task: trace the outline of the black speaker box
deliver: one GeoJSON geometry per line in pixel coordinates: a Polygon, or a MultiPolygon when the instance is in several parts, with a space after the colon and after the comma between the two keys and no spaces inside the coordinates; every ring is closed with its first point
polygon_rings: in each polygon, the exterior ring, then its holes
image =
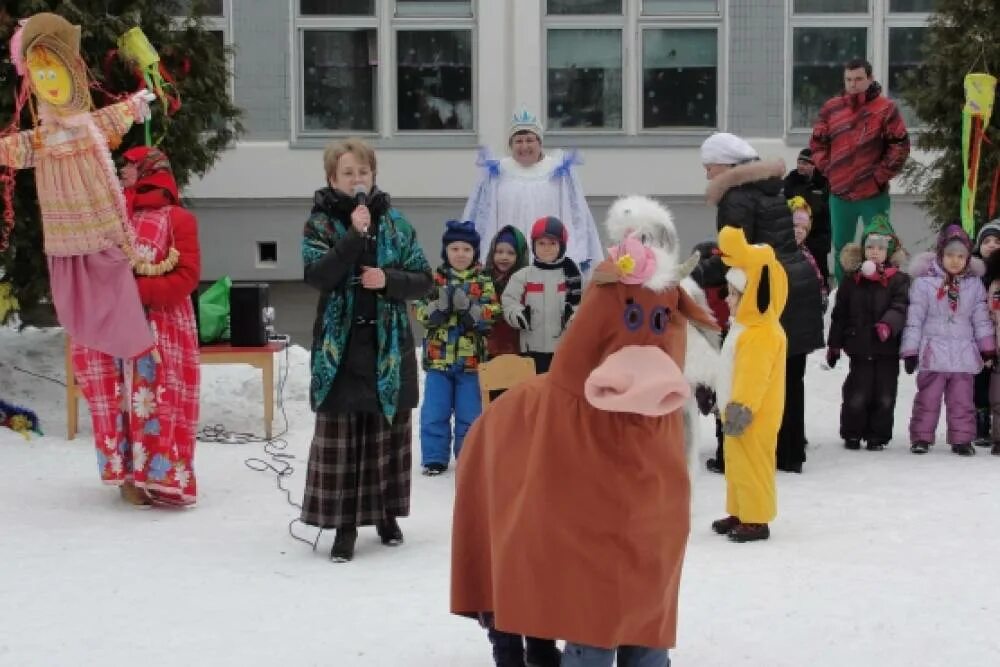
{"type": "Polygon", "coordinates": [[[231,286],[230,295],[230,323],[231,345],[240,347],[263,346],[267,344],[268,340],[264,311],[269,305],[269,286],[265,283],[235,283],[231,286]]]}

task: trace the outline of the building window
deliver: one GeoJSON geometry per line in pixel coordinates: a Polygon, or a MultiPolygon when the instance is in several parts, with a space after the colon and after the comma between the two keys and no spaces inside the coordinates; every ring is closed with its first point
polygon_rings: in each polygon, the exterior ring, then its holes
{"type": "Polygon", "coordinates": [[[823,103],[843,88],[844,64],[853,58],[867,58],[867,27],[803,27],[793,29],[792,58],[792,127],[811,127],[823,103]]]}
{"type": "Polygon", "coordinates": [[[642,89],[643,107],[642,128],[647,129],[677,127],[717,127],[718,91],[718,34],[716,29],[657,29],[643,30],[642,59],[643,85],[642,89]]]}
{"type": "Polygon", "coordinates": [[[398,30],[397,35],[397,130],[474,130],[472,88],[472,35],[470,30],[398,30]]]}
{"type": "Polygon", "coordinates": [[[358,132],[375,132],[376,125],[378,65],[377,52],[377,31],[373,28],[359,28],[354,30],[308,31],[303,34],[303,69],[306,85],[303,90],[303,128],[307,130],[344,130],[358,132]]]}
{"type": "Polygon", "coordinates": [[[869,0],[793,0],[793,11],[797,14],[846,14],[867,13],[869,9],[869,0]]]}
{"type": "Polygon", "coordinates": [[[722,19],[719,0],[588,0],[584,1],[548,0],[545,26],[546,88],[546,126],[553,131],[599,131],[630,135],[648,132],[713,129],[720,126],[720,100],[723,82],[720,73],[720,36],[722,19]]]}
{"type": "Polygon", "coordinates": [[[470,0],[397,0],[376,3],[372,0],[299,0],[296,27],[298,47],[296,133],[303,136],[358,134],[386,137],[409,132],[475,132],[475,54],[474,3],[470,0]]]}
{"type": "Polygon", "coordinates": [[[873,64],[873,78],[881,83],[885,93],[897,101],[909,126],[918,122],[909,108],[898,99],[897,94],[904,74],[922,66],[924,60],[922,46],[927,34],[928,13],[935,0],[793,0],[789,24],[792,55],[790,65],[789,128],[806,130],[812,127],[824,102],[843,91],[843,65],[853,58],[864,58],[873,64]]]}
{"type": "Polygon", "coordinates": [[[547,0],[547,14],[552,15],[597,15],[622,14],[622,0],[547,0]]]}
{"type": "Polygon", "coordinates": [[[548,127],[554,130],[572,128],[622,129],[622,30],[584,29],[554,29],[547,32],[547,53],[548,127]]]}

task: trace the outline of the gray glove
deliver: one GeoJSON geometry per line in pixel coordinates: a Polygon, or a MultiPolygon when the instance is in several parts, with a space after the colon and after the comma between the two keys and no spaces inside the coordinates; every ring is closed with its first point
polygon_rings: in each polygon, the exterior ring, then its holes
{"type": "Polygon", "coordinates": [[[723,420],[722,430],[724,435],[731,436],[739,436],[743,434],[752,421],[752,414],[749,408],[743,405],[732,402],[726,405],[723,420]]]}
{"type": "Polygon", "coordinates": [[[440,326],[448,317],[451,312],[451,299],[448,286],[443,286],[438,289],[438,294],[436,299],[428,302],[428,323],[433,326],[440,326]]]}
{"type": "Polygon", "coordinates": [[[462,313],[469,311],[471,306],[472,305],[467,293],[462,288],[455,288],[452,294],[451,303],[455,311],[455,312],[462,313]]]}

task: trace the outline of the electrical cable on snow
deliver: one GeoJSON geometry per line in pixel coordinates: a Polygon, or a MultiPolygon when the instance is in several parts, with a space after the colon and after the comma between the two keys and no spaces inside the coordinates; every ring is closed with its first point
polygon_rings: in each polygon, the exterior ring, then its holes
{"type": "MultiPolygon", "coordinates": [[[[290,425],[284,403],[284,391],[290,367],[290,338],[285,336],[284,368],[280,368],[281,364],[281,357],[279,357],[279,376],[277,390],[277,404],[284,423],[280,432],[270,438],[262,437],[250,432],[237,432],[228,430],[224,424],[216,424],[203,427],[199,432],[198,440],[204,442],[230,444],[263,444],[263,452],[269,459],[254,456],[245,459],[244,464],[250,469],[257,472],[274,472],[277,489],[285,494],[286,502],[291,506],[301,510],[302,506],[293,500],[289,489],[283,484],[283,480],[294,475],[295,469],[291,462],[295,460],[295,455],[285,452],[289,444],[284,436],[288,433],[290,425]]],[[[298,517],[288,523],[288,533],[293,539],[310,545],[315,552],[323,530],[319,530],[314,540],[310,540],[295,534],[293,527],[297,523],[302,523],[298,517]]]]}

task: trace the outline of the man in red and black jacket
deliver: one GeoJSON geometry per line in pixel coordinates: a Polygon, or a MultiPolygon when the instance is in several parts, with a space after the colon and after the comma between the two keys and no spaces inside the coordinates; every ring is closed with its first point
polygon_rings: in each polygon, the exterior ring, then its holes
{"type": "Polygon", "coordinates": [[[901,172],[910,150],[910,142],[904,121],[895,103],[883,95],[881,87],[872,77],[872,65],[864,59],[853,59],[845,65],[845,91],[825,103],[814,126],[810,144],[814,164],[829,180],[831,193],[829,205],[832,230],[835,274],[838,284],[842,278],[842,269],[838,260],[842,247],[856,239],[858,218],[863,218],[862,226],[867,226],[875,215],[889,215],[889,181],[901,172]]]}

